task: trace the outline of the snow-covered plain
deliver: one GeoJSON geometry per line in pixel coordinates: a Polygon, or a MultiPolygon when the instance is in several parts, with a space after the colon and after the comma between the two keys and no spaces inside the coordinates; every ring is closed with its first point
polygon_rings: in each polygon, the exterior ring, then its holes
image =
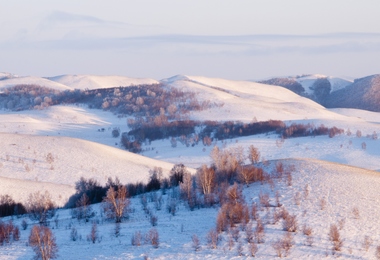
{"type": "MultiPolygon", "coordinates": [[[[351,109],[328,109],[308,99],[303,98],[284,88],[249,82],[189,76],[177,76],[160,81],[165,85],[196,92],[200,98],[214,102],[216,106],[208,110],[192,112],[189,118],[200,120],[229,120],[250,122],[255,118],[260,121],[272,119],[301,123],[312,123],[316,125],[336,126],[353,132],[332,138],[325,136],[288,139],[283,142],[274,134],[243,137],[213,143],[221,147],[242,147],[246,149],[252,144],[259,149],[262,159],[269,162],[268,172],[279,159],[286,164],[295,166],[292,187],[281,181],[276,182],[273,192],[269,185],[253,184],[243,190],[247,202],[257,201],[259,192],[268,192],[273,200],[276,189],[280,192],[282,202],[291,214],[296,214],[300,225],[307,223],[312,226],[315,236],[313,247],[304,245],[305,237],[300,230],[294,236],[295,244],[288,259],[307,259],[332,258],[328,236],[329,226],[345,218],[345,225],[341,232],[344,242],[343,250],[340,254],[341,258],[359,259],[374,259],[376,246],[380,244],[377,218],[380,211],[378,192],[380,185],[380,157],[379,140],[373,140],[370,135],[375,131],[379,132],[380,117],[378,113],[351,109]],[[303,192],[305,185],[309,185],[311,189],[309,198],[302,201],[301,205],[294,205],[294,194],[303,192]],[[361,246],[365,235],[371,236],[375,242],[367,253],[361,246]],[[327,207],[322,211],[319,206],[319,199],[326,197],[327,207]],[[359,208],[360,218],[354,218],[351,210],[355,207],[359,208]],[[356,137],[356,130],[362,131],[362,137],[356,137]],[[361,148],[364,141],[367,149],[361,148]]],[[[10,112],[4,110],[0,112],[0,138],[2,146],[0,153],[0,195],[8,194],[18,201],[24,201],[30,192],[47,189],[61,206],[74,191],[74,184],[80,177],[95,178],[103,184],[108,177],[119,177],[123,183],[146,181],[153,166],[162,167],[166,175],[175,163],[182,163],[193,169],[211,162],[210,157],[212,146],[206,147],[200,144],[190,148],[180,144],[173,148],[168,140],[159,140],[142,146],[144,150],[140,156],[121,149],[119,138],[112,138],[111,132],[114,127],[119,127],[123,133],[128,130],[126,119],[105,111],[90,109],[83,106],[54,106],[44,110],[10,112]],[[49,152],[54,156],[54,162],[50,163],[45,159],[49,152]]],[[[236,244],[231,251],[226,248],[226,235],[218,249],[212,250],[205,245],[207,232],[214,227],[218,208],[189,210],[182,204],[178,204],[179,210],[176,216],[171,216],[165,209],[165,202],[162,210],[155,212],[152,202],[150,206],[158,217],[158,229],[160,236],[160,245],[157,250],[148,245],[137,247],[131,246],[131,235],[138,230],[146,233],[151,227],[148,219],[143,212],[138,198],[133,198],[131,205],[134,210],[123,224],[119,238],[113,237],[114,223],[100,221],[99,228],[102,241],[94,245],[86,240],[91,228],[90,224],[79,223],[70,217],[69,210],[59,210],[59,226],[53,230],[59,247],[59,259],[140,259],[146,256],[156,259],[229,259],[238,258],[236,244]],[[75,242],[69,240],[70,228],[74,224],[83,240],[75,242]],[[192,247],[191,238],[196,233],[202,242],[202,249],[196,253],[192,247]]],[[[90,76],[84,81],[77,77],[59,76],[48,79],[71,88],[95,88],[101,83],[103,87],[112,87],[118,79],[109,79],[90,76]],[[90,81],[97,78],[96,84],[90,81]]],[[[25,246],[31,228],[21,232],[21,241],[0,247],[0,259],[30,259],[33,254],[31,248],[25,246]]],[[[270,259],[277,257],[271,243],[284,234],[279,224],[266,226],[266,243],[258,245],[257,258],[270,259]]],[[[95,205],[97,219],[101,219],[99,205],[95,205]]],[[[248,257],[248,244],[244,243],[244,254],[248,257]]],[[[259,214],[264,218],[268,214],[264,211],[259,214]]],[[[14,219],[18,226],[22,219],[14,219]]],[[[244,232],[239,239],[244,242],[244,232]]]]}

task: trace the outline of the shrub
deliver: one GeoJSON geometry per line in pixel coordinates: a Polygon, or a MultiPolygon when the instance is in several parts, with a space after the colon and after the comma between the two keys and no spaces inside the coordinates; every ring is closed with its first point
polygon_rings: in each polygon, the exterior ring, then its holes
{"type": "Polygon", "coordinates": [[[296,215],[290,215],[290,214],[284,218],[283,225],[284,230],[290,232],[296,232],[298,228],[297,218],[296,215]]]}
{"type": "Polygon", "coordinates": [[[268,207],[270,206],[269,199],[269,195],[268,193],[264,193],[264,194],[260,192],[259,195],[259,199],[261,207],[268,207]]]}
{"type": "Polygon", "coordinates": [[[294,198],[295,204],[299,206],[301,203],[301,193],[297,191],[295,195],[294,194],[294,198]]]}
{"type": "Polygon", "coordinates": [[[120,128],[116,127],[114,127],[112,131],[112,137],[116,138],[120,136],[120,128]]]}
{"type": "Polygon", "coordinates": [[[309,246],[312,246],[314,241],[313,235],[313,231],[312,228],[306,225],[304,225],[303,228],[303,233],[306,237],[306,242],[305,244],[309,246]]]}
{"type": "Polygon", "coordinates": [[[27,229],[28,225],[27,221],[24,219],[23,218],[21,225],[22,229],[25,230],[27,229]]]}
{"type": "Polygon", "coordinates": [[[13,234],[12,235],[13,241],[19,241],[20,237],[20,231],[18,227],[16,225],[13,230],[13,234]]]}
{"type": "Polygon", "coordinates": [[[217,216],[216,227],[217,232],[219,233],[227,230],[228,228],[228,222],[226,212],[225,210],[220,210],[217,216]]]}
{"type": "Polygon", "coordinates": [[[364,238],[363,245],[362,245],[364,250],[367,251],[368,251],[371,246],[373,243],[373,239],[370,237],[366,235],[364,238]]]}
{"type": "Polygon", "coordinates": [[[90,233],[87,237],[87,239],[93,243],[94,243],[98,240],[99,242],[99,237],[98,233],[97,226],[96,222],[94,221],[92,225],[92,227],[90,233]]]}
{"type": "Polygon", "coordinates": [[[132,236],[131,240],[131,244],[134,246],[140,246],[142,245],[143,237],[142,233],[140,231],[136,231],[132,236]]]}
{"type": "Polygon", "coordinates": [[[256,202],[252,202],[251,209],[251,217],[253,220],[257,220],[259,216],[258,213],[258,209],[257,204],[256,202]]]}
{"type": "Polygon", "coordinates": [[[252,257],[255,257],[257,253],[258,249],[258,248],[255,242],[251,242],[249,245],[249,249],[252,257]]]}
{"type": "Polygon", "coordinates": [[[239,169],[238,172],[238,177],[239,181],[247,185],[248,185],[251,183],[258,181],[263,181],[264,179],[264,173],[262,169],[260,168],[256,168],[255,166],[249,165],[248,166],[244,166],[239,169]]]}
{"type": "Polygon", "coordinates": [[[201,248],[200,241],[197,235],[195,234],[193,234],[192,237],[192,246],[195,251],[199,251],[201,248]]]}
{"type": "Polygon", "coordinates": [[[326,201],[325,197],[322,197],[320,200],[320,209],[323,210],[326,208],[327,201],[326,201]]]}
{"type": "Polygon", "coordinates": [[[343,241],[340,235],[337,225],[333,224],[331,226],[330,224],[329,238],[332,243],[333,246],[332,249],[333,254],[335,254],[336,251],[341,251],[343,245],[343,241]]]}
{"type": "Polygon", "coordinates": [[[77,201],[75,210],[74,208],[71,213],[73,217],[77,218],[79,220],[84,219],[86,223],[87,222],[88,222],[90,218],[94,216],[95,214],[93,211],[91,205],[90,207],[90,202],[88,197],[85,192],[77,201]]]}
{"type": "Polygon", "coordinates": [[[70,240],[75,241],[73,242],[77,241],[78,237],[78,233],[76,228],[74,227],[71,228],[70,236],[70,240]]]}
{"type": "Polygon", "coordinates": [[[265,242],[265,230],[264,225],[261,219],[257,219],[256,228],[254,233],[256,240],[256,242],[260,244],[265,242]]]}
{"type": "Polygon", "coordinates": [[[214,229],[211,229],[208,233],[206,239],[207,239],[207,243],[210,248],[215,249],[217,248],[219,240],[219,236],[218,232],[214,229]]]}
{"type": "Polygon", "coordinates": [[[5,223],[0,220],[0,245],[2,245],[5,243],[9,243],[13,241],[18,241],[20,237],[20,232],[18,227],[13,225],[13,223],[14,222],[10,221],[7,223],[5,223]]]}
{"type": "Polygon", "coordinates": [[[292,234],[290,233],[286,233],[282,239],[279,239],[273,243],[272,242],[272,246],[276,252],[277,256],[280,257],[284,256],[288,256],[290,252],[290,250],[294,243],[292,234]]]}
{"type": "Polygon", "coordinates": [[[227,226],[233,227],[237,224],[242,223],[249,223],[249,210],[245,202],[242,194],[242,190],[235,184],[228,189],[226,193],[226,200],[219,211],[217,219],[217,231],[219,232],[227,230],[227,226]]]}
{"type": "Polygon", "coordinates": [[[147,233],[148,240],[150,243],[154,248],[158,248],[159,246],[159,235],[158,231],[154,228],[153,227],[150,231],[149,229],[148,235],[147,233]]]}
{"type": "Polygon", "coordinates": [[[150,217],[150,222],[152,226],[156,226],[157,225],[158,217],[152,214],[150,217]]]}
{"type": "Polygon", "coordinates": [[[353,215],[355,219],[360,219],[360,212],[358,208],[356,207],[355,206],[352,210],[353,215]]]}
{"type": "Polygon", "coordinates": [[[380,245],[376,247],[376,250],[375,255],[377,259],[380,259],[380,245]]]}

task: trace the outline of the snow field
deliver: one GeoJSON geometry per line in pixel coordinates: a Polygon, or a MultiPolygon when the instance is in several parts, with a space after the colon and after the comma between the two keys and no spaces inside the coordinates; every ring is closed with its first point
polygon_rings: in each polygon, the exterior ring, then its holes
{"type": "MultiPolygon", "coordinates": [[[[373,259],[376,245],[380,244],[379,230],[375,224],[380,208],[377,196],[377,186],[380,182],[380,175],[376,172],[343,165],[314,160],[298,160],[290,159],[281,161],[285,167],[294,166],[291,187],[285,180],[274,180],[274,185],[256,183],[244,188],[244,196],[249,206],[254,201],[259,203],[259,194],[269,194],[271,204],[275,205],[275,194],[277,190],[280,195],[280,201],[290,214],[297,215],[298,231],[293,234],[294,244],[287,259],[335,259],[337,255],[332,255],[328,233],[331,224],[343,223],[340,233],[344,241],[342,251],[336,254],[345,259],[373,259]],[[302,227],[305,223],[312,228],[314,241],[312,246],[305,245],[306,237],[302,232],[302,227]],[[368,251],[364,250],[362,244],[366,235],[372,238],[373,242],[368,251]],[[294,197],[298,191],[302,197],[298,206],[295,201],[294,197]],[[304,191],[307,184],[309,188],[309,195],[305,198],[304,191]],[[355,207],[359,209],[359,218],[352,212],[355,207]],[[326,200],[325,208],[321,209],[321,198],[326,200]]],[[[131,245],[131,237],[137,230],[145,234],[152,228],[148,216],[144,213],[139,197],[131,199],[131,212],[128,219],[122,223],[119,237],[114,236],[115,223],[102,220],[99,205],[94,205],[93,209],[97,214],[94,220],[98,221],[99,241],[94,244],[86,239],[91,229],[91,223],[80,222],[71,218],[69,210],[58,210],[58,228],[53,220],[50,225],[57,240],[59,251],[59,259],[139,259],[145,256],[156,259],[238,259],[238,242],[229,251],[227,242],[228,236],[224,231],[217,249],[209,249],[206,238],[208,231],[215,227],[218,208],[202,208],[191,211],[180,201],[177,213],[173,216],[166,211],[167,200],[171,191],[167,190],[161,210],[156,210],[153,202],[148,199],[148,207],[158,218],[158,225],[155,227],[159,233],[160,242],[158,250],[147,244],[138,247],[131,245]],[[191,238],[195,233],[200,238],[201,248],[198,252],[194,250],[191,238]],[[78,235],[83,238],[75,242],[70,240],[70,233],[73,226],[78,230],[78,235]]],[[[272,247],[272,243],[285,234],[281,221],[272,225],[273,207],[258,212],[265,225],[265,242],[258,245],[257,259],[276,259],[276,253],[272,247]]],[[[32,252],[30,248],[25,246],[31,227],[30,223],[28,229],[21,232],[21,240],[2,247],[0,254],[1,259],[30,259],[32,252]]],[[[243,257],[249,257],[249,250],[244,231],[239,231],[239,240],[243,247],[243,257]]],[[[266,167],[267,171],[272,171],[278,161],[272,161],[266,167]]],[[[22,218],[13,220],[15,224],[20,225],[22,218]]],[[[257,222],[251,220],[254,229],[257,222]]]]}

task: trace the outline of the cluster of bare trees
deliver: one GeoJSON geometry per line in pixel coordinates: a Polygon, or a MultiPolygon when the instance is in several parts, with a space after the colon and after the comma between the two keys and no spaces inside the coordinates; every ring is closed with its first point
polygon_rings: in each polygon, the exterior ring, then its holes
{"type": "Polygon", "coordinates": [[[280,131],[282,139],[283,138],[301,137],[308,136],[329,135],[330,139],[331,138],[337,135],[345,133],[344,132],[344,130],[336,127],[329,128],[323,125],[323,124],[318,127],[317,127],[312,124],[296,124],[294,123],[286,127],[280,131]]]}
{"type": "Polygon", "coordinates": [[[31,219],[34,220],[38,221],[41,225],[48,225],[47,221],[52,218],[55,214],[56,210],[56,206],[51,197],[50,193],[46,191],[42,194],[39,190],[38,192],[32,193],[29,196],[27,202],[27,210],[31,219]]]}
{"type": "Polygon", "coordinates": [[[13,241],[18,241],[20,238],[20,231],[18,227],[14,225],[12,221],[7,222],[9,223],[2,222],[0,219],[0,246],[10,243],[13,241]]]}
{"type": "Polygon", "coordinates": [[[16,203],[11,196],[7,195],[1,195],[0,198],[0,217],[10,216],[17,215],[21,215],[26,213],[26,209],[24,205],[21,203],[16,203]]]}

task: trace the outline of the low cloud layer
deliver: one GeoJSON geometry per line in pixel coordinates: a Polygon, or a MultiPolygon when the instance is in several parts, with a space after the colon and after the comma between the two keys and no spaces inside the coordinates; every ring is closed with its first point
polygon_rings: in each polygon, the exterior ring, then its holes
{"type": "Polygon", "coordinates": [[[59,11],[55,11],[41,18],[34,27],[27,29],[21,28],[11,37],[0,39],[1,70],[7,71],[17,67],[17,73],[47,75],[55,72],[61,74],[77,68],[79,73],[97,73],[101,72],[131,76],[140,76],[161,78],[179,73],[207,75],[240,79],[257,78],[287,73],[316,73],[343,74],[353,76],[359,75],[367,68],[368,74],[375,73],[376,61],[380,56],[380,34],[372,33],[342,33],[307,35],[226,35],[216,36],[167,34],[166,29],[148,25],[137,25],[105,20],[92,16],[72,14],[59,11]],[[40,62],[38,66],[30,67],[31,59],[40,62]],[[94,66],[94,63],[107,65],[106,69],[94,66]],[[66,59],[77,60],[76,67],[66,59]],[[123,72],[120,67],[128,67],[128,71],[123,72]],[[348,70],[347,61],[353,62],[348,70]],[[54,70],[48,64],[56,64],[54,70]],[[364,60],[365,57],[374,57],[369,60],[364,60]],[[151,64],[160,64],[159,68],[151,64]],[[315,71],[304,71],[311,68],[315,71]],[[128,74],[131,70],[135,75],[128,74]]]}

